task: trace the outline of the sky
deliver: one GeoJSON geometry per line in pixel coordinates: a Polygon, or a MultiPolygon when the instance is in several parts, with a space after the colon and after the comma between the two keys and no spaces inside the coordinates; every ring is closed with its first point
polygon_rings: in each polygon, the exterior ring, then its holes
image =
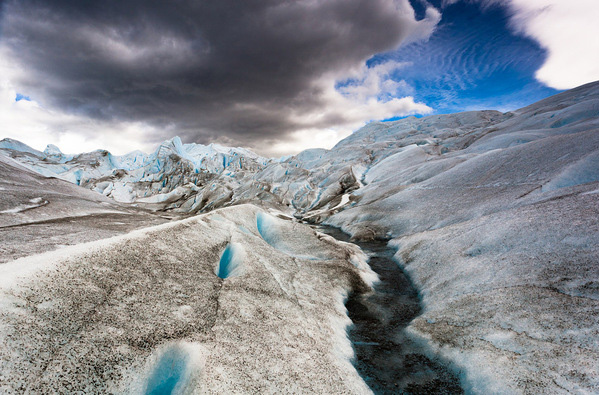
{"type": "Polygon", "coordinates": [[[328,148],[368,122],[482,109],[514,110],[556,93],[599,79],[599,1],[595,0],[387,0],[180,0],[167,2],[156,0],[0,0],[0,137],[14,138],[41,150],[51,142],[69,154],[103,148],[119,155],[137,149],[150,153],[159,143],[178,134],[185,143],[214,143],[246,147],[266,156],[288,155],[313,147],[328,148]]]}

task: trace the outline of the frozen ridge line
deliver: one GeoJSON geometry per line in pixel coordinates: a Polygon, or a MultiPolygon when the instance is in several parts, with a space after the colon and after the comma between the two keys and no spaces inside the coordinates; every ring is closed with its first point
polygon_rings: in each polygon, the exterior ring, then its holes
{"type": "MultiPolygon", "coordinates": [[[[178,136],[164,142],[151,154],[135,151],[122,156],[115,156],[104,150],[75,155],[64,155],[57,146],[50,145],[42,152],[33,149],[20,142],[10,139],[0,140],[0,149],[17,154],[12,156],[30,169],[49,177],[56,177],[83,186],[110,197],[119,202],[131,203],[139,198],[142,202],[156,195],[165,195],[179,188],[186,190],[191,185],[202,185],[216,176],[233,177],[240,171],[253,171],[265,166],[269,161],[244,148],[229,148],[214,143],[207,146],[199,144],[183,144],[178,136]]],[[[161,203],[168,199],[159,197],[148,201],[161,203]]]]}

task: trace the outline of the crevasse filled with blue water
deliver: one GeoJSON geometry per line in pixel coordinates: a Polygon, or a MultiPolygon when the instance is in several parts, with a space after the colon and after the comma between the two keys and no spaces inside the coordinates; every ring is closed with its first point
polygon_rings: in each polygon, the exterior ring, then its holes
{"type": "Polygon", "coordinates": [[[225,249],[221,255],[218,265],[215,272],[217,276],[223,279],[235,276],[240,276],[243,272],[243,247],[236,243],[230,243],[225,249]]]}
{"type": "Polygon", "coordinates": [[[174,346],[165,350],[153,370],[148,380],[145,393],[151,395],[173,394],[177,387],[181,388],[185,386],[188,374],[189,355],[186,351],[179,347],[174,346]]]}

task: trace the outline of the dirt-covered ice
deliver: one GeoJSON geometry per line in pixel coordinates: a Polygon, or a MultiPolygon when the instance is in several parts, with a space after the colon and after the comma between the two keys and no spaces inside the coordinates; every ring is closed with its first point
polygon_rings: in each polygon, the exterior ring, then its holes
{"type": "Polygon", "coordinates": [[[19,162],[0,153],[0,264],[18,258],[71,245],[87,242],[125,233],[134,229],[167,222],[170,216],[165,214],[157,215],[143,211],[134,207],[127,207],[101,195],[59,179],[46,177],[21,166],[19,162]]]}
{"type": "Polygon", "coordinates": [[[364,263],[365,257],[356,247],[317,233],[309,227],[249,205],[242,205],[100,241],[19,259],[0,266],[0,316],[0,392],[106,392],[161,393],[172,390],[182,393],[274,393],[281,391],[311,393],[366,393],[368,389],[350,362],[353,352],[345,331],[350,322],[343,301],[352,290],[365,291],[374,274],[364,263]],[[282,252],[269,244],[258,231],[257,218],[269,215],[269,226],[278,233],[287,250],[282,252]],[[243,269],[223,279],[217,273],[225,253],[227,262],[243,269]],[[317,252],[320,260],[298,258],[304,247],[317,252]]]}

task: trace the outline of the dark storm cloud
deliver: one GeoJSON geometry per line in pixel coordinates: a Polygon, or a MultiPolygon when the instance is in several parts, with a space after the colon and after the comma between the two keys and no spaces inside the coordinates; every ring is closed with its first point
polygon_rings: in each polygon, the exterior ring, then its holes
{"type": "Polygon", "coordinates": [[[290,111],[309,112],[327,104],[314,81],[332,71],[355,67],[374,54],[397,47],[401,41],[419,29],[406,0],[312,0],[306,1],[264,0],[213,0],[193,1],[111,0],[99,1],[17,0],[4,3],[2,40],[25,71],[18,83],[25,93],[50,106],[73,113],[100,119],[146,122],[171,129],[166,136],[152,136],[156,140],[170,136],[174,128],[187,141],[207,142],[222,137],[241,144],[280,138],[298,128],[289,117],[290,111]]]}

